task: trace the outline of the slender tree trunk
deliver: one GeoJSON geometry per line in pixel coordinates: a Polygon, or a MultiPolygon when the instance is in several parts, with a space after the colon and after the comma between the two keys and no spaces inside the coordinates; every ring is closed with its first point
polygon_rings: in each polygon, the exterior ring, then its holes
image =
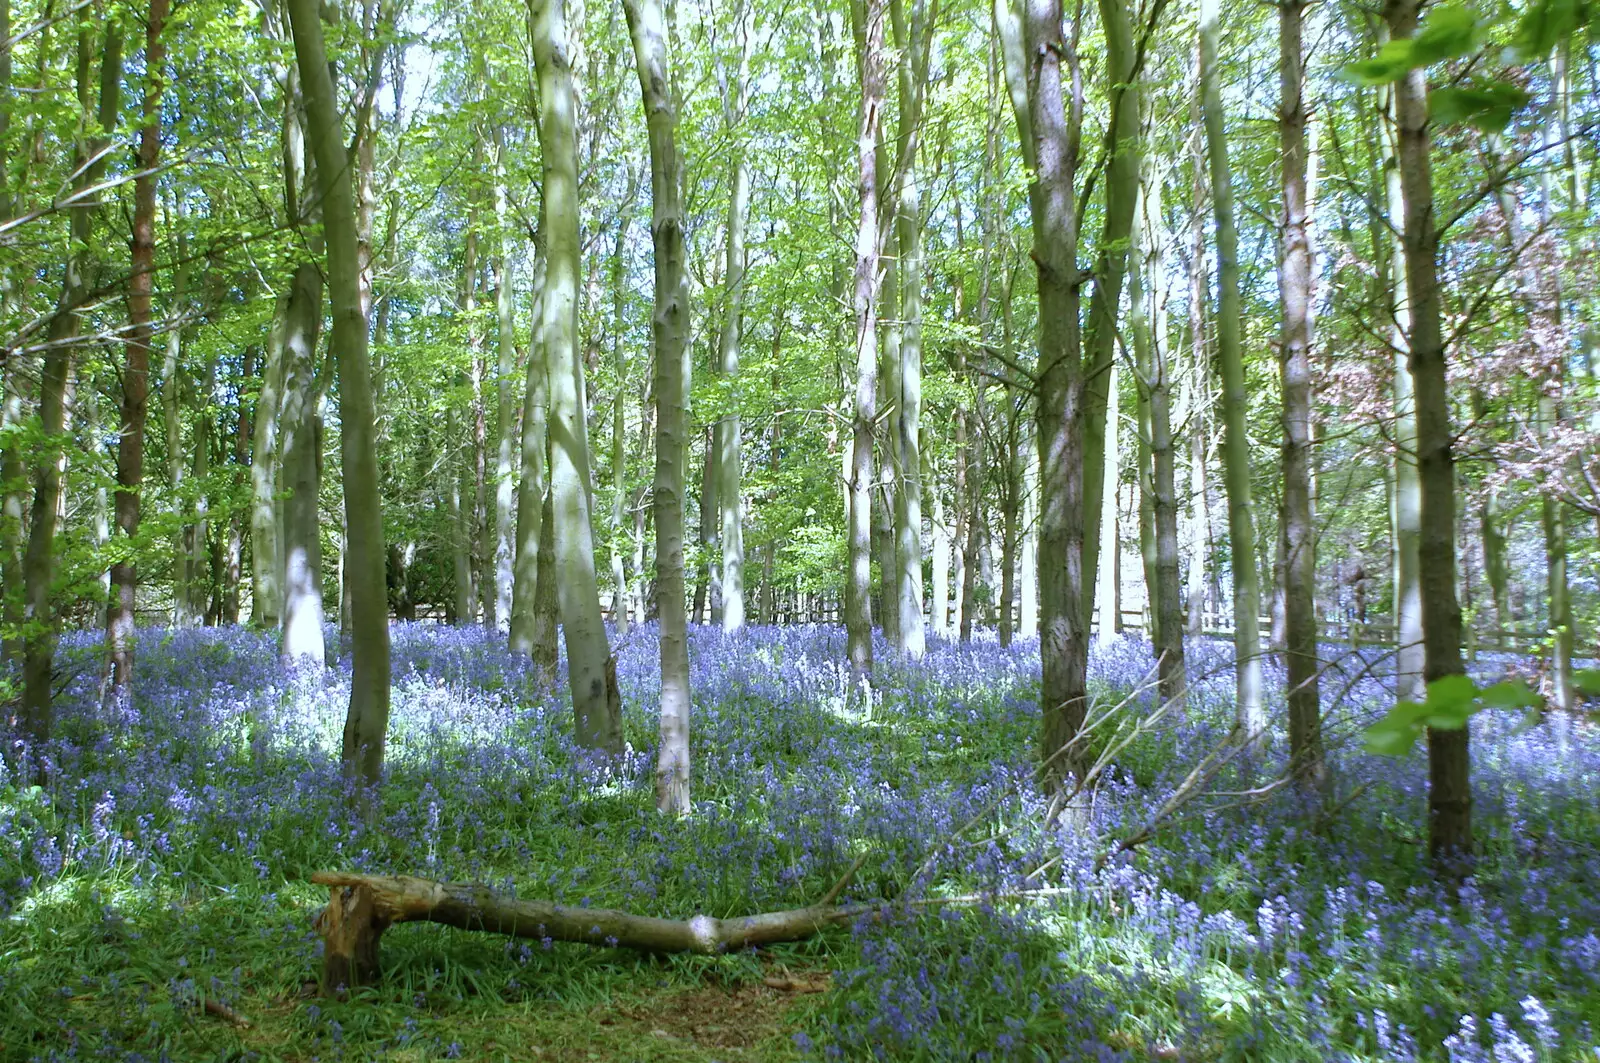
{"type": "MultiPolygon", "coordinates": [[[[1411,69],[1396,85],[1399,166],[1404,207],[1403,242],[1411,322],[1409,341],[1410,366],[1415,385],[1418,465],[1421,484],[1420,578],[1422,587],[1425,678],[1429,683],[1465,672],[1461,654],[1462,624],[1456,589],[1455,479],[1437,265],[1438,241],[1434,223],[1430,133],[1425,69],[1411,69]]],[[[1430,851],[1436,861],[1452,870],[1471,849],[1471,803],[1469,730],[1428,729],[1430,783],[1429,792],[1430,851]]],[[[1384,14],[1394,40],[1414,37],[1419,19],[1419,0],[1388,0],[1384,14]]]]}
{"type": "MultiPolygon", "coordinates": [[[[624,6],[634,48],[650,147],[655,288],[652,337],[655,354],[656,450],[653,502],[656,530],[656,600],[660,621],[661,705],[656,787],[658,811],[679,816],[690,811],[690,690],[683,546],[685,453],[687,441],[689,303],[681,202],[682,166],[676,142],[677,110],[671,93],[664,19],[659,0],[625,0],[624,6]]],[[[732,596],[724,594],[725,621],[729,604],[740,613],[731,631],[742,627],[742,546],[734,570],[724,572],[737,586],[732,596]]],[[[737,320],[730,340],[726,324],[723,336],[723,372],[731,376],[737,373],[737,320]]],[[[737,255],[730,249],[727,268],[743,270],[742,241],[730,233],[729,242],[742,244],[737,255]]],[[[738,467],[737,417],[733,417],[731,455],[738,467]]],[[[739,537],[736,474],[732,533],[739,537]]],[[[730,527],[724,510],[724,535],[730,527]]],[[[736,301],[729,315],[737,315],[736,301]]]]}
{"type": "Polygon", "coordinates": [[[962,557],[960,620],[959,634],[962,642],[970,642],[979,613],[978,592],[983,564],[979,556],[985,517],[983,513],[983,488],[987,478],[986,449],[984,443],[984,428],[986,424],[983,382],[970,374],[973,388],[973,399],[966,437],[966,491],[961,503],[966,513],[963,541],[960,546],[962,557]]]}
{"type": "Polygon", "coordinates": [[[115,690],[126,696],[131,690],[134,660],[136,570],[131,542],[137,535],[140,516],[152,330],[151,311],[154,268],[154,231],[156,207],[156,168],[160,150],[159,108],[164,82],[164,28],[169,6],[168,0],[151,0],[146,23],[145,84],[138,148],[139,175],[135,180],[132,242],[128,298],[130,330],[122,379],[121,426],[118,445],[115,518],[118,534],[131,543],[111,568],[112,597],[107,634],[115,690]]]}
{"type": "Polygon", "coordinates": [[[287,297],[279,297],[267,341],[261,388],[256,405],[250,468],[251,496],[251,533],[252,625],[275,632],[282,620],[282,584],[280,578],[283,566],[276,496],[276,477],[281,463],[280,424],[287,364],[286,351],[287,297]]]}
{"type": "Polygon", "coordinates": [[[1087,708],[1086,677],[1088,646],[1085,605],[1084,488],[1084,382],[1080,327],[1080,275],[1075,259],[1079,226],[1075,187],[1082,114],[1082,90],[1074,30],[1071,48],[1063,38],[1060,0],[1024,0],[1021,26],[1006,0],[996,0],[995,15],[1025,159],[1033,176],[1029,191],[1039,295],[1038,378],[1036,400],[1041,472],[1039,534],[1042,754],[1047,789],[1059,788],[1068,774],[1080,774],[1086,765],[1083,751],[1067,748],[1082,728],[1087,708]]]}
{"type": "Polygon", "coordinates": [[[949,637],[950,537],[943,502],[943,493],[938,484],[936,472],[930,467],[926,482],[930,485],[932,498],[930,547],[931,557],[931,623],[933,634],[942,639],[949,637]]]}
{"type": "Polygon", "coordinates": [[[1186,594],[1189,635],[1199,636],[1204,631],[1210,530],[1209,498],[1207,492],[1207,415],[1209,404],[1205,309],[1209,285],[1206,269],[1206,250],[1203,202],[1206,192],[1203,159],[1196,136],[1193,157],[1193,200],[1190,223],[1190,247],[1188,268],[1190,363],[1185,385],[1188,391],[1189,446],[1189,491],[1191,510],[1188,525],[1188,567],[1186,594]]]}
{"type": "MultiPolygon", "coordinates": [[[[729,138],[730,194],[727,225],[725,284],[725,311],[719,338],[718,371],[729,383],[728,400],[732,407],[723,415],[718,434],[719,452],[717,462],[722,558],[722,627],[725,632],[737,632],[745,626],[746,606],[745,597],[741,430],[738,403],[739,348],[747,262],[745,235],[750,193],[749,161],[743,140],[743,129],[748,109],[750,56],[753,36],[742,24],[737,30],[741,39],[741,52],[733,83],[724,94],[724,121],[729,138]]],[[[659,514],[656,534],[662,535],[659,514]]],[[[658,440],[662,430],[658,417],[658,440]]]]}
{"type": "Polygon", "coordinates": [[[1039,630],[1038,552],[1039,482],[1039,455],[1031,439],[1025,439],[1021,445],[1023,457],[1022,529],[1019,553],[1018,635],[1026,640],[1037,637],[1039,630]]]}
{"type": "Polygon", "coordinates": [[[922,399],[922,301],[923,247],[920,192],[916,162],[918,131],[927,62],[924,52],[926,5],[916,4],[908,27],[903,12],[903,0],[891,0],[891,13],[897,49],[902,53],[898,82],[899,97],[898,166],[902,176],[896,196],[896,218],[901,334],[897,398],[894,419],[899,476],[895,498],[895,529],[897,570],[895,574],[897,649],[914,660],[925,655],[926,637],[923,610],[922,551],[922,515],[923,497],[920,427],[922,399]]]}
{"type": "Polygon", "coordinates": [[[622,744],[619,695],[600,608],[595,567],[588,486],[590,476],[582,365],[577,349],[577,288],[580,260],[574,93],[565,0],[529,0],[535,64],[539,83],[539,129],[543,175],[542,229],[546,239],[546,270],[542,310],[544,339],[549,374],[552,504],[556,575],[577,742],[584,747],[620,753],[622,744]]]}
{"type": "MultiPolygon", "coordinates": [[[[82,138],[76,153],[74,190],[83,200],[68,216],[71,247],[61,295],[46,333],[47,346],[40,378],[38,413],[42,434],[52,441],[38,460],[23,568],[23,691],[20,717],[23,732],[38,743],[49,738],[52,727],[52,700],[58,619],[52,606],[51,585],[55,572],[55,535],[59,525],[65,452],[58,441],[66,427],[66,395],[79,323],[78,313],[94,288],[98,268],[91,245],[93,220],[99,203],[82,193],[100,183],[104,172],[107,140],[115,128],[119,109],[122,65],[121,36],[114,27],[107,32],[100,58],[98,112],[99,136],[82,138]]],[[[76,69],[79,104],[85,115],[91,112],[92,95],[93,43],[89,29],[79,30],[76,69]]]]}
{"type": "Polygon", "coordinates": [[[1220,0],[1202,0],[1200,8],[1200,45],[1199,78],[1218,255],[1217,361],[1221,377],[1224,427],[1224,477],[1228,498],[1230,553],[1233,583],[1237,698],[1235,725],[1240,737],[1257,745],[1266,738],[1266,716],[1262,698],[1259,573],[1255,561],[1255,532],[1247,426],[1248,398],[1245,388],[1241,331],[1240,283],[1232,177],[1225,134],[1218,59],[1220,0]]]}
{"type": "Polygon", "coordinates": [[[11,358],[0,372],[0,437],[5,440],[0,446],[0,662],[8,663],[19,660],[22,650],[22,631],[25,573],[23,561],[25,488],[25,473],[20,446],[15,437],[3,431],[23,423],[23,389],[17,373],[18,363],[11,358]]]}
{"type": "MultiPolygon", "coordinates": [[[[185,531],[186,541],[189,603],[188,612],[192,622],[197,624],[211,622],[208,618],[209,593],[207,585],[210,569],[210,533],[209,516],[211,499],[210,482],[212,450],[215,425],[211,399],[215,395],[218,354],[214,351],[208,356],[202,382],[202,390],[196,405],[193,437],[192,476],[195,493],[192,525],[185,531]]],[[[317,457],[320,481],[320,436],[317,457]]]]}
{"type": "Polygon", "coordinates": [[[1393,87],[1384,94],[1383,179],[1388,224],[1376,228],[1390,283],[1393,326],[1389,337],[1394,354],[1393,377],[1393,402],[1395,451],[1393,472],[1395,497],[1394,508],[1396,636],[1396,678],[1398,698],[1419,702],[1425,698],[1422,588],[1420,583],[1421,487],[1418,470],[1417,419],[1408,344],[1411,327],[1411,307],[1408,293],[1402,232],[1405,212],[1398,158],[1398,134],[1393,87]]]}
{"type": "Polygon", "coordinates": [[[859,203],[854,278],[856,381],[852,431],[853,456],[849,468],[848,550],[849,570],[845,598],[848,655],[853,680],[865,683],[872,667],[871,564],[870,560],[874,430],[877,413],[877,304],[881,279],[879,261],[879,192],[876,153],[885,94],[884,24],[887,14],[885,0],[859,0],[858,59],[862,98],[857,149],[857,188],[859,203]]]}
{"type": "Polygon", "coordinates": [[[1280,543],[1284,556],[1285,649],[1291,769],[1302,786],[1322,788],[1326,773],[1322,745],[1315,598],[1316,525],[1311,483],[1311,363],[1313,274],[1307,145],[1307,114],[1304,102],[1303,0],[1289,0],[1279,5],[1280,81],[1279,133],[1282,157],[1283,231],[1278,285],[1283,319],[1280,348],[1283,438],[1282,451],[1283,501],[1280,543]]]}
{"type": "Polygon", "coordinates": [[[628,364],[625,337],[626,311],[626,278],[625,259],[631,212],[625,210],[619,219],[617,236],[613,248],[611,280],[613,301],[611,334],[613,365],[617,380],[612,411],[611,457],[613,490],[611,514],[611,569],[614,594],[612,611],[619,636],[625,635],[629,628],[630,603],[625,557],[629,527],[627,521],[627,422],[628,364]]]}
{"type": "Polygon", "coordinates": [[[330,339],[339,375],[341,446],[346,524],[349,530],[353,627],[351,696],[344,728],[342,758],[346,773],[372,786],[380,782],[389,711],[390,653],[384,566],[385,555],[376,452],[376,416],[368,348],[368,329],[360,292],[360,270],[354,194],[316,0],[287,0],[299,69],[303,80],[309,140],[314,154],[323,209],[332,327],[330,339]]]}
{"type": "MultiPolygon", "coordinates": [[[[242,558],[243,550],[243,519],[237,507],[230,505],[226,540],[223,549],[219,624],[238,625],[241,611],[242,558]]],[[[251,415],[243,397],[246,384],[255,374],[260,347],[253,344],[246,347],[243,353],[230,477],[230,490],[236,493],[243,488],[252,439],[251,415]]]]}
{"type": "Polygon", "coordinates": [[[1120,627],[1120,588],[1117,574],[1120,545],[1118,502],[1120,439],[1119,383],[1120,368],[1114,360],[1108,368],[1105,423],[1100,457],[1103,463],[1101,501],[1098,514],[1099,528],[1098,540],[1102,545],[1102,556],[1095,571],[1099,587],[1095,594],[1097,612],[1096,641],[1104,642],[1114,639],[1120,627]]]}
{"type": "Polygon", "coordinates": [[[284,607],[281,655],[286,664],[307,661],[321,666],[325,660],[323,627],[324,615],[321,573],[317,415],[316,351],[323,317],[321,268],[314,262],[302,262],[294,271],[286,313],[285,355],[287,370],[281,417],[283,477],[288,496],[282,504],[282,538],[284,569],[284,607]]]}
{"type": "Polygon", "coordinates": [[[1085,619],[1094,618],[1101,550],[1103,494],[1116,495],[1116,487],[1104,478],[1111,467],[1105,452],[1115,448],[1109,433],[1114,422],[1114,392],[1111,379],[1120,302],[1139,181],[1141,146],[1141,89],[1135,68],[1137,59],[1130,0],[1099,0],[1098,7],[1104,33],[1114,142],[1105,173],[1105,205],[1088,316],[1086,341],[1084,455],[1084,503],[1091,518],[1085,522],[1083,555],[1085,619]]]}
{"type": "Polygon", "coordinates": [[[1160,176],[1146,171],[1140,210],[1135,218],[1130,290],[1137,360],[1142,367],[1141,391],[1145,394],[1148,426],[1149,472],[1148,493],[1153,557],[1147,571],[1151,599],[1152,647],[1158,658],[1158,691],[1163,703],[1182,705],[1187,686],[1179,558],[1178,511],[1175,483],[1175,441],[1171,427],[1171,363],[1162,298],[1155,299],[1155,313],[1147,313],[1146,280],[1164,278],[1166,235],[1161,222],[1160,176]]]}
{"type": "Polygon", "coordinates": [[[496,179],[495,201],[497,241],[494,265],[496,297],[497,345],[496,400],[497,408],[497,438],[494,486],[494,613],[497,623],[509,625],[512,610],[518,505],[516,482],[517,447],[516,358],[514,323],[514,279],[511,261],[503,128],[496,124],[494,133],[496,179]]]}
{"type": "MultiPolygon", "coordinates": [[[[185,381],[183,362],[183,325],[180,319],[171,323],[167,330],[162,372],[161,396],[167,456],[168,477],[175,519],[172,543],[173,599],[172,623],[176,626],[188,626],[198,621],[193,609],[192,573],[189,563],[189,551],[193,533],[191,488],[186,487],[191,466],[185,459],[182,416],[185,381]]],[[[173,314],[180,317],[186,312],[185,297],[187,270],[180,265],[175,273],[171,305],[173,314]]],[[[169,209],[169,224],[175,231],[179,228],[182,215],[169,209]]],[[[183,237],[180,231],[174,236],[182,256],[183,237]]]]}

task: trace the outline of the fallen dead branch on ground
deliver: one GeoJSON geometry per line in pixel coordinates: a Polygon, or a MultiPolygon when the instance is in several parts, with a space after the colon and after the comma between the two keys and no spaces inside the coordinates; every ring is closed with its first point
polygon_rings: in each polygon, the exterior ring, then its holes
{"type": "Polygon", "coordinates": [[[422,921],[513,936],[655,952],[682,952],[707,954],[808,938],[822,929],[862,914],[862,907],[839,907],[834,903],[866,858],[862,855],[818,903],[806,907],[731,918],[698,915],[685,920],[666,919],[607,909],[565,906],[542,900],[510,898],[482,885],[448,883],[409,876],[375,876],[322,871],[312,874],[311,882],[331,888],[330,902],[314,922],[325,941],[322,983],[324,993],[374,983],[380,975],[379,944],[382,933],[395,923],[422,921]]]}

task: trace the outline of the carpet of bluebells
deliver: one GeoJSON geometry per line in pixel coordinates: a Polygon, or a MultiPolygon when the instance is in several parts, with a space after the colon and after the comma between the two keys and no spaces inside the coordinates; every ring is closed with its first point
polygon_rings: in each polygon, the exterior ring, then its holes
{"type": "MultiPolygon", "coordinates": [[[[1424,760],[1362,753],[1358,731],[1393,701],[1377,654],[1345,655],[1323,680],[1334,789],[1321,805],[1266,783],[1283,769],[1277,745],[1249,768],[1231,766],[1175,808],[1168,799],[1231,727],[1232,660],[1224,645],[1192,645],[1195,696],[1121,748],[1097,786],[1051,824],[1033,780],[1039,665],[1036,643],[936,643],[920,664],[895,663],[883,646],[872,703],[851,697],[841,630],[810,626],[693,635],[695,806],[691,818],[665,821],[652,810],[656,647],[650,627],[618,640],[629,754],[620,762],[593,761],[571,746],[569,710],[489,633],[424,625],[394,628],[394,706],[381,808],[356,817],[336,759],[349,683],[348,657],[314,676],[281,671],[271,637],[244,629],[146,633],[132,703],[103,703],[99,643],[79,635],[64,640],[57,740],[38,750],[7,736],[10,769],[0,768],[0,1060],[561,1058],[552,1035],[663,987],[760,985],[769,970],[832,971],[828,991],[795,998],[774,1037],[725,1055],[676,1038],[643,1038],[621,1059],[1446,1060],[1459,1063],[1600,1059],[1600,736],[1589,722],[1548,720],[1530,729],[1486,712],[1473,725],[1478,863],[1455,903],[1425,870],[1424,760]],[[323,867],[482,881],[518,895],[674,917],[747,913],[813,903],[861,853],[869,854],[844,901],[869,907],[857,921],[804,943],[721,957],[654,957],[407,924],[384,936],[385,983],[339,1001],[310,995],[320,945],[310,921],[327,894],[305,880],[323,867]],[[42,767],[44,786],[16,769],[19,756],[42,767]],[[1155,822],[1148,842],[1101,859],[1155,822]]],[[[1148,647],[1122,639],[1095,648],[1090,683],[1102,706],[1122,703],[1097,743],[1153,710],[1148,647]]],[[[1486,676],[1516,662],[1479,660],[1486,676]]]]}

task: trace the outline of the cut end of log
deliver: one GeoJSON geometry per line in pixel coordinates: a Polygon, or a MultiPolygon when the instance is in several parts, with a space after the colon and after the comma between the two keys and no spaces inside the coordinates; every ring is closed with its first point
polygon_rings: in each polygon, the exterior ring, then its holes
{"type": "Polygon", "coordinates": [[[321,983],[324,994],[335,995],[357,987],[376,983],[380,976],[379,941],[390,920],[379,913],[374,889],[360,882],[352,885],[332,885],[329,905],[316,918],[315,925],[324,938],[324,957],[321,983]]]}

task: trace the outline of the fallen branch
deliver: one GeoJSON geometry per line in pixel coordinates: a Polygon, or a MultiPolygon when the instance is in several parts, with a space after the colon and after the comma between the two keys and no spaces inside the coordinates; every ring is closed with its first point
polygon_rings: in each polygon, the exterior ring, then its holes
{"type": "Polygon", "coordinates": [[[827,926],[847,921],[863,912],[861,908],[836,906],[834,902],[864,861],[857,860],[819,903],[802,908],[724,919],[699,914],[687,920],[664,919],[609,909],[562,906],[548,901],[509,898],[481,885],[447,883],[408,876],[375,876],[328,872],[313,873],[311,881],[331,888],[330,903],[315,919],[325,943],[322,984],[324,993],[374,983],[380,975],[379,941],[383,932],[394,923],[422,921],[519,937],[657,952],[682,952],[707,954],[808,938],[827,926]]]}
{"type": "Polygon", "coordinates": [[[203,1012],[241,1029],[248,1029],[253,1025],[246,1016],[219,1000],[208,996],[203,999],[203,1012]]]}

